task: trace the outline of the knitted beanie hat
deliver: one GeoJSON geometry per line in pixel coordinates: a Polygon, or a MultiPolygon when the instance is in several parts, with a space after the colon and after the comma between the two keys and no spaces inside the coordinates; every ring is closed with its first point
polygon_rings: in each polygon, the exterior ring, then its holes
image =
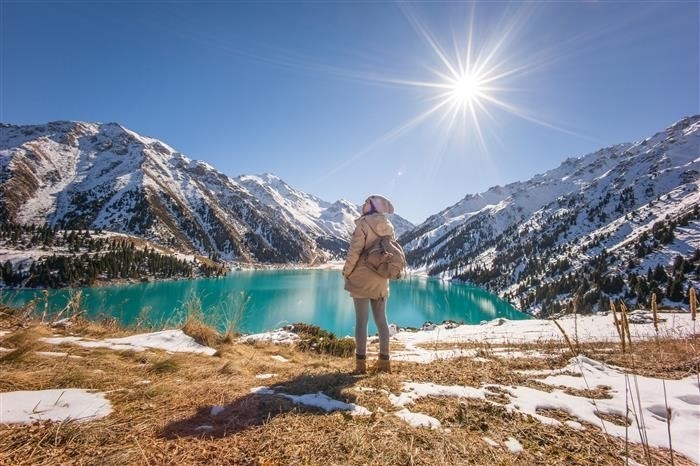
{"type": "Polygon", "coordinates": [[[394,213],[394,207],[390,200],[383,196],[379,195],[372,195],[368,197],[375,209],[379,213],[386,214],[390,214],[394,213]]]}

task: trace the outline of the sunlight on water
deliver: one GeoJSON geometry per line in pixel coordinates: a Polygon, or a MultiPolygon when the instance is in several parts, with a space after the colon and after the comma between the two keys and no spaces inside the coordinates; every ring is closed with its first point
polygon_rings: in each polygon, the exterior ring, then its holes
{"type": "MultiPolygon", "coordinates": [[[[140,315],[147,315],[151,322],[176,324],[184,317],[186,300],[194,295],[201,300],[202,307],[214,322],[222,326],[227,313],[241,303],[241,291],[250,297],[241,322],[241,331],[248,333],[274,329],[290,323],[301,322],[315,324],[340,336],[353,334],[354,316],[352,300],[344,289],[340,271],[318,270],[286,270],[281,271],[251,271],[235,272],[224,278],[159,282],[91,288],[83,288],[83,303],[90,317],[113,316],[126,325],[136,323],[140,315]]],[[[480,288],[434,280],[411,278],[393,282],[387,308],[389,322],[402,326],[420,327],[426,321],[439,322],[451,320],[475,323],[500,317],[511,319],[527,319],[527,315],[519,312],[506,302],[480,288]]],[[[5,291],[2,298],[9,303],[23,303],[41,294],[41,290],[25,290],[20,292],[5,291]]],[[[66,290],[50,291],[49,310],[55,313],[66,305],[68,294],[66,290]]],[[[376,331],[370,322],[370,332],[376,331]]]]}

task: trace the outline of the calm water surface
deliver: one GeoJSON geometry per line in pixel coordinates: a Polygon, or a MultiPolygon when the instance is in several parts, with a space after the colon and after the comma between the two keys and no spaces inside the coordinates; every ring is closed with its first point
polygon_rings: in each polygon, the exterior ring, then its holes
{"type": "MultiPolygon", "coordinates": [[[[223,327],[228,315],[241,306],[243,294],[249,298],[239,326],[246,333],[266,331],[299,321],[314,324],[341,336],[354,334],[354,314],[352,300],[344,289],[342,276],[339,270],[277,270],[273,271],[246,271],[234,272],[224,278],[157,282],[89,288],[83,288],[83,306],[93,318],[107,315],[116,317],[124,324],[132,324],[146,316],[150,322],[179,322],[185,313],[186,303],[193,296],[198,297],[205,313],[218,325],[223,327]]],[[[511,319],[527,319],[527,316],[496,296],[476,287],[422,278],[410,278],[391,282],[391,294],[387,304],[388,321],[401,326],[420,327],[425,321],[440,322],[448,319],[473,323],[500,317],[511,319]]],[[[2,297],[7,301],[20,304],[42,294],[40,290],[24,290],[19,292],[5,291],[2,297]]],[[[53,313],[66,305],[68,294],[67,290],[50,290],[48,306],[53,313]]],[[[370,321],[370,333],[376,329],[370,321]]]]}

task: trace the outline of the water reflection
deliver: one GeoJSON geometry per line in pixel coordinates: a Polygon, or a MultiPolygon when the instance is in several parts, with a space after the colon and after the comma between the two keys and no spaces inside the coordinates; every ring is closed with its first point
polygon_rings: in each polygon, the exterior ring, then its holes
{"type": "MultiPolygon", "coordinates": [[[[131,324],[147,314],[152,322],[176,322],[184,316],[187,301],[193,296],[198,297],[205,312],[223,328],[228,314],[240,305],[241,292],[250,297],[240,328],[245,332],[257,332],[278,328],[288,323],[303,322],[318,325],[341,336],[353,334],[354,314],[351,297],[343,290],[343,280],[339,271],[319,270],[287,270],[283,271],[249,271],[235,272],[225,278],[158,282],[83,289],[83,303],[91,317],[105,315],[117,317],[122,323],[131,324]]],[[[393,282],[387,306],[388,320],[401,326],[419,327],[426,321],[439,322],[450,320],[474,323],[499,317],[522,320],[527,317],[499,298],[479,288],[436,280],[416,277],[393,282]]],[[[41,290],[26,290],[19,292],[4,293],[3,298],[10,302],[20,304],[41,295],[41,290]]],[[[55,312],[66,306],[69,293],[65,290],[50,291],[49,304],[50,310],[55,312]]],[[[376,331],[371,322],[370,331],[376,331]]]]}

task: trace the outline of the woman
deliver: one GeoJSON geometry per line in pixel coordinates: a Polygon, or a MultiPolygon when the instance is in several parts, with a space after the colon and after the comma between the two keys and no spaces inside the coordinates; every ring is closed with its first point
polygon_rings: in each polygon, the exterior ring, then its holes
{"type": "Polygon", "coordinates": [[[356,344],[356,366],[355,373],[361,374],[366,373],[366,355],[368,319],[370,303],[374,320],[378,330],[380,343],[377,370],[381,372],[390,372],[389,352],[389,332],[386,316],[386,300],[389,295],[389,288],[388,279],[382,277],[367,267],[361,259],[362,252],[375,244],[383,236],[394,236],[394,228],[385,215],[395,212],[391,202],[383,196],[377,195],[371,195],[367,199],[362,207],[362,216],[355,221],[356,227],[351,239],[350,245],[342,273],[345,279],[345,290],[349,291],[354,301],[356,316],[355,336],[356,344]]]}

